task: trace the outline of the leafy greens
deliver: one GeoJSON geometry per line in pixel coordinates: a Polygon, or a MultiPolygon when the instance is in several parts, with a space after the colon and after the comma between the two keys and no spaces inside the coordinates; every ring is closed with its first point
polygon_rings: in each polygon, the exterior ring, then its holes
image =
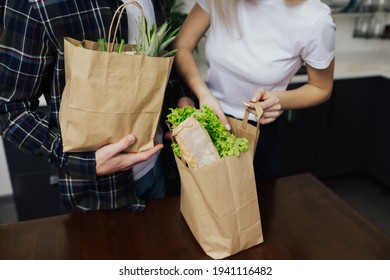
{"type": "MultiPolygon", "coordinates": [[[[228,130],[226,128],[218,118],[210,107],[204,105],[202,109],[195,109],[197,108],[186,106],[188,107],[178,108],[174,109],[170,108],[171,113],[167,116],[167,120],[171,125],[172,130],[185,120],[192,115],[201,123],[208,133],[218,152],[221,157],[234,155],[239,156],[240,152],[248,151],[249,143],[247,139],[237,137],[228,130]]],[[[177,143],[173,142],[172,147],[175,154],[180,158],[180,150],[177,143]]]]}

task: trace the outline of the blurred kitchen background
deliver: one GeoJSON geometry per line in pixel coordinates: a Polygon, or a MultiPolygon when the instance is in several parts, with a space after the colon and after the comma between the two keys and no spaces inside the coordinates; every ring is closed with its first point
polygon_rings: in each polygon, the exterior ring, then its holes
{"type": "MultiPolygon", "coordinates": [[[[334,20],[337,26],[336,39],[336,57],[335,84],[332,98],[325,104],[309,109],[284,112],[283,119],[281,145],[281,167],[280,176],[309,172],[313,174],[350,205],[390,236],[390,69],[390,0],[324,0],[332,9],[334,20]]],[[[0,138],[0,223],[9,223],[59,214],[63,213],[58,207],[55,171],[44,160],[22,154],[14,147],[0,138]]],[[[196,0],[170,1],[175,4],[174,10],[178,16],[186,15],[196,0]]],[[[199,45],[196,57],[203,74],[207,74],[207,64],[203,53],[204,39],[199,45]]],[[[292,81],[291,87],[299,86],[307,78],[303,69],[292,81]]]]}

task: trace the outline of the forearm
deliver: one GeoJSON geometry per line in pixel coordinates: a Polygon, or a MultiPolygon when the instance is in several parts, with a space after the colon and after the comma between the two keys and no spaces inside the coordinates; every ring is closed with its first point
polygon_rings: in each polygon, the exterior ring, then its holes
{"type": "Polygon", "coordinates": [[[73,177],[82,178],[95,178],[95,161],[94,152],[82,153],[77,153],[67,154],[63,152],[61,137],[58,129],[50,125],[45,114],[38,112],[34,113],[30,111],[20,112],[6,112],[7,104],[0,101],[0,128],[1,134],[4,138],[12,143],[22,151],[29,155],[40,156],[46,158],[50,164],[55,166],[73,177]]]}
{"type": "Polygon", "coordinates": [[[28,101],[28,98],[21,100],[14,100],[11,98],[7,98],[7,91],[1,88],[0,115],[0,133],[5,139],[11,142],[22,151],[31,155],[43,156],[49,159],[50,155],[50,151],[57,136],[57,131],[55,130],[50,131],[49,116],[45,112],[35,109],[38,105],[38,100],[32,101],[28,101]]]}
{"type": "Polygon", "coordinates": [[[199,99],[205,94],[209,94],[208,88],[203,79],[200,73],[194,58],[192,51],[187,49],[179,49],[176,54],[175,61],[175,65],[178,73],[189,88],[195,95],[199,99]]]}
{"type": "Polygon", "coordinates": [[[291,109],[298,109],[310,107],[318,105],[324,102],[330,98],[333,87],[333,77],[335,62],[333,59],[329,66],[325,69],[316,69],[308,65],[307,64],[308,78],[308,82],[302,86],[296,89],[280,92],[272,92],[279,98],[282,110],[291,109]]]}
{"type": "Polygon", "coordinates": [[[210,19],[209,15],[197,4],[196,4],[186,19],[178,35],[173,44],[174,48],[178,50],[175,57],[175,66],[178,73],[193,93],[194,93],[199,100],[205,95],[209,94],[208,88],[203,79],[196,64],[193,53],[195,48],[209,27],[210,19]]]}
{"type": "MultiPolygon", "coordinates": [[[[50,126],[48,122],[43,118],[39,122],[35,121],[41,118],[40,114],[28,113],[18,115],[17,119],[9,124],[2,133],[3,137],[18,147],[22,151],[28,154],[47,158],[48,162],[74,178],[85,178],[96,179],[95,163],[95,152],[75,153],[64,153],[63,151],[61,138],[58,130],[50,126]]],[[[4,123],[4,118],[5,114],[0,113],[1,123],[4,123]]]]}
{"type": "Polygon", "coordinates": [[[331,95],[331,91],[327,89],[321,89],[310,84],[306,84],[294,90],[281,91],[277,92],[273,92],[279,99],[282,109],[283,110],[296,109],[300,109],[315,106],[320,104],[326,101],[331,95]]]}

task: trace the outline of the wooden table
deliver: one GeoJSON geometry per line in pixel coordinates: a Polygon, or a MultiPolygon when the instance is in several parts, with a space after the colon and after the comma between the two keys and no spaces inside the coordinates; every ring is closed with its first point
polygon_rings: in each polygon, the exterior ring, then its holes
{"type": "MultiPolygon", "coordinates": [[[[172,197],[151,202],[143,213],[132,213],[122,210],[98,211],[61,215],[0,226],[0,259],[157,259],[209,259],[196,242],[179,211],[179,197],[172,197]]],[[[259,186],[259,198],[264,237],[264,243],[230,257],[230,259],[320,259],[324,260],[349,259],[390,259],[390,237],[385,234],[343,201],[314,177],[310,173],[282,178],[259,186]]]]}

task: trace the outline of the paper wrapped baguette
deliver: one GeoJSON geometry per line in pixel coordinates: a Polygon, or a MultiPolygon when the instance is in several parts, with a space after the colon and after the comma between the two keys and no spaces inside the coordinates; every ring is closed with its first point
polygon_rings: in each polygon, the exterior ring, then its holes
{"type": "Polygon", "coordinates": [[[193,169],[197,169],[204,166],[212,163],[221,158],[218,153],[218,152],[205,128],[201,125],[199,121],[192,115],[184,121],[177,126],[172,132],[172,134],[180,148],[182,158],[187,163],[189,168],[193,169]]]}

